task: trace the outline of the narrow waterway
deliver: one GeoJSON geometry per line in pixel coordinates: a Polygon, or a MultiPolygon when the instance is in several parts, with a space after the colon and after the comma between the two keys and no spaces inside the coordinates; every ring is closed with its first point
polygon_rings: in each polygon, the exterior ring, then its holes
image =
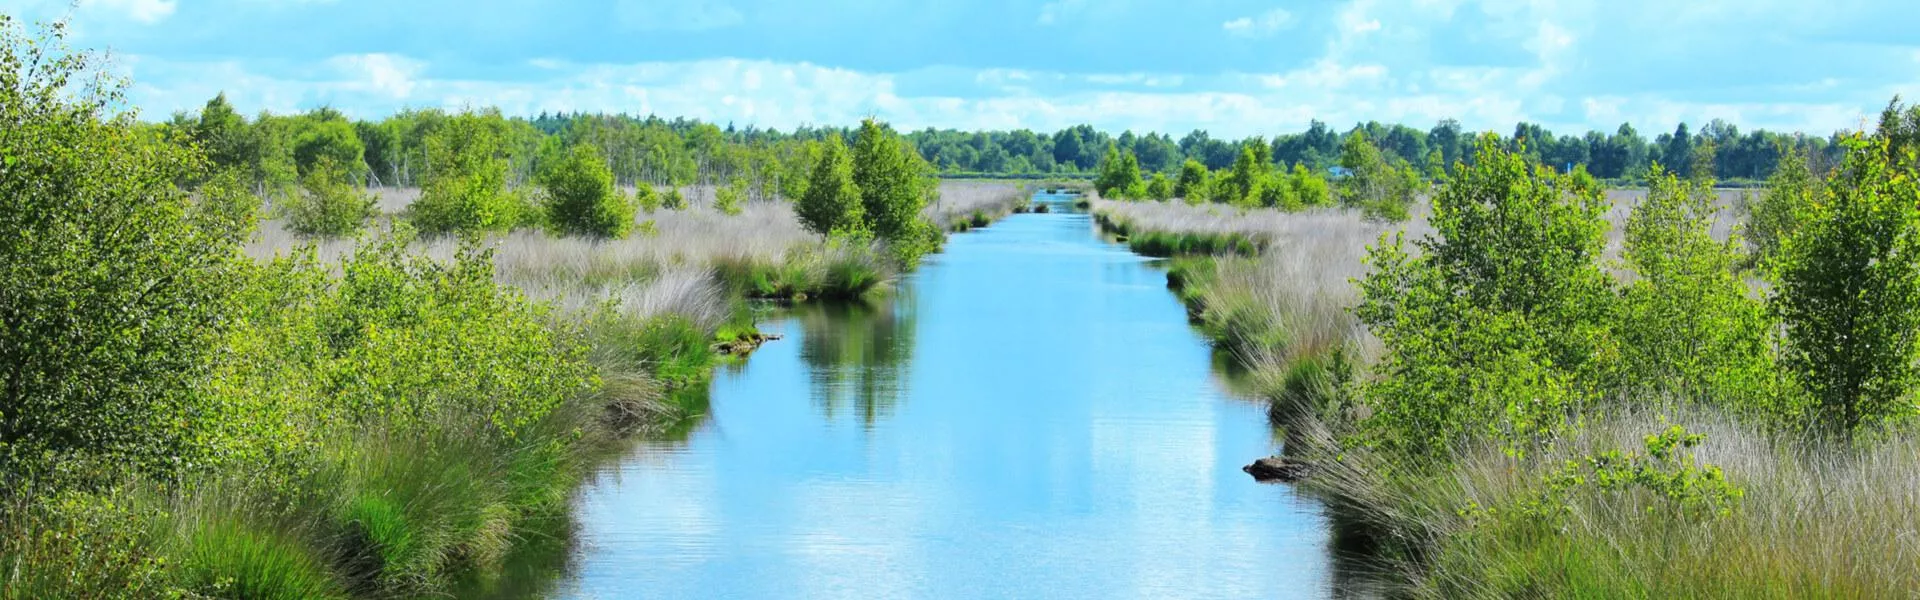
{"type": "Polygon", "coordinates": [[[1261,403],[1228,393],[1204,339],[1190,327],[1161,270],[1096,235],[1088,216],[1065,211],[1067,198],[1041,197],[1062,212],[1014,215],[983,230],[957,235],[902,285],[889,305],[871,309],[803,307],[762,326],[786,337],[761,348],[744,366],[721,371],[712,385],[711,413],[683,440],[642,444],[598,475],[583,494],[568,572],[550,593],[561,598],[1082,598],[1195,597],[1319,598],[1333,595],[1328,527],[1319,507],[1282,485],[1255,485],[1239,466],[1276,448],[1261,403]]]}

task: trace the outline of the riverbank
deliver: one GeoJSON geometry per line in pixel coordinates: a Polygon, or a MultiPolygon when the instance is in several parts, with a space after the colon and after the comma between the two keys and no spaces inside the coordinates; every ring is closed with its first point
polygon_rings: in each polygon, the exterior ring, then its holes
{"type": "MultiPolygon", "coordinates": [[[[1383,259],[1366,250],[1394,240],[1446,239],[1422,213],[1402,229],[1367,223],[1356,215],[1096,201],[1093,208],[1115,234],[1202,238],[1230,232],[1261,241],[1256,257],[1228,255],[1201,243],[1202,253],[1173,253],[1167,277],[1203,331],[1250,366],[1271,402],[1270,419],[1285,432],[1287,457],[1315,465],[1298,488],[1327,502],[1337,534],[1356,541],[1398,594],[1419,597],[1906,597],[1920,586],[1909,566],[1920,556],[1920,540],[1883,533],[1914,530],[1920,497],[1912,493],[1920,462],[1910,429],[1892,429],[1854,446],[1813,440],[1737,404],[1676,398],[1645,390],[1536,412],[1534,426],[1553,428],[1522,446],[1502,441],[1527,408],[1499,408],[1484,421],[1457,421],[1436,462],[1410,462],[1380,438],[1394,420],[1471,414],[1478,407],[1444,401],[1444,387],[1413,392],[1432,400],[1424,416],[1387,399],[1424,373],[1451,373],[1461,379],[1498,367],[1490,357],[1451,363],[1441,352],[1410,360],[1405,338],[1383,341],[1375,332],[1409,335],[1391,325],[1361,320],[1382,301],[1363,287],[1383,259]]],[[[1634,242],[1631,234],[1594,237],[1591,256],[1622,257],[1634,242]]],[[[1629,266],[1608,268],[1626,307],[1643,301],[1629,266]]],[[[1718,212],[1689,220],[1684,231],[1726,239],[1725,215],[1718,212]]],[[[1622,230],[1645,194],[1611,194],[1632,201],[1601,210],[1622,230]]],[[[1499,401],[1514,390],[1488,386],[1469,402],[1499,401]]],[[[1446,338],[1469,344],[1473,323],[1455,323],[1446,338]]],[[[1689,320],[1639,324],[1684,331],[1689,320]]],[[[1623,333],[1647,330],[1628,322],[1604,326],[1623,333]]],[[[1513,382],[1524,374],[1494,374],[1490,382],[1513,382]]],[[[1520,393],[1537,402],[1548,399],[1535,389],[1520,393]]]]}
{"type": "MultiPolygon", "coordinates": [[[[126,468],[103,456],[70,455],[53,469],[7,480],[0,549],[0,598],[157,597],[335,598],[417,596],[488,587],[517,548],[568,530],[572,500],[587,473],[636,439],[681,434],[707,409],[705,388],[715,369],[760,342],[750,298],[798,302],[881,300],[901,271],[880,243],[852,244],[807,233],[786,203],[753,203],[732,214],[699,208],[641,213],[631,238],[598,241],[523,231],[476,242],[416,238],[402,225],[356,240],[308,244],[270,220],[244,245],[235,237],[214,243],[234,253],[218,265],[226,284],[209,279],[225,317],[207,340],[217,356],[184,393],[176,467],[154,471],[126,468]]],[[[1005,215],[1024,198],[1016,188],[963,183],[954,200],[970,214],[1005,215]]],[[[200,226],[181,219],[182,233],[200,226]]]]}

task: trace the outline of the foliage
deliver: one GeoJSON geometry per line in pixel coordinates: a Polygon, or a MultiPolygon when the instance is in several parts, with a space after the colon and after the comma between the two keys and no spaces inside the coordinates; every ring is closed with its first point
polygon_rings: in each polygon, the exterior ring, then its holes
{"type": "Polygon", "coordinates": [[[731,216],[741,214],[742,206],[748,196],[747,181],[743,179],[733,179],[723,186],[716,189],[714,195],[713,206],[720,213],[731,216]]]}
{"type": "Polygon", "coordinates": [[[189,197],[173,184],[200,172],[192,153],[139,136],[127,118],[111,118],[104,110],[122,101],[118,89],[94,79],[93,56],[64,48],[64,29],[55,25],[43,39],[32,40],[0,16],[0,257],[0,364],[8,364],[0,397],[0,473],[19,475],[51,469],[78,455],[100,453],[149,471],[164,473],[194,461],[187,428],[199,416],[193,388],[213,360],[229,306],[223,295],[235,276],[238,240],[232,231],[210,230],[191,214],[189,197]]]}
{"type": "Polygon", "coordinates": [[[652,186],[648,184],[642,183],[636,187],[633,199],[633,204],[638,210],[650,214],[660,209],[663,204],[663,195],[652,186]]]}
{"type": "Polygon", "coordinates": [[[1163,173],[1154,173],[1144,188],[1145,198],[1161,201],[1165,201],[1176,197],[1173,181],[1163,173]]]}
{"type": "Polygon", "coordinates": [[[337,168],[353,179],[365,171],[363,156],[365,152],[364,144],[352,124],[337,113],[328,114],[318,112],[304,117],[304,124],[296,135],[292,148],[294,163],[302,175],[306,174],[316,167],[326,163],[328,168],[337,168]]]}
{"type": "Polygon", "coordinates": [[[504,146],[508,131],[506,123],[497,112],[464,114],[448,117],[424,139],[429,169],[420,199],[410,206],[410,220],[420,231],[429,235],[505,231],[523,223],[533,215],[525,200],[506,189],[508,169],[504,146]]]}
{"type": "Polygon", "coordinates": [[[1800,225],[1798,218],[1806,212],[1807,207],[1817,202],[1823,189],[1809,168],[1809,158],[1791,147],[1782,149],[1780,161],[1758,201],[1746,207],[1747,215],[1745,238],[1752,247],[1754,262],[1763,264],[1779,254],[1785,239],[1798,230],[1800,225]]]}
{"type": "Polygon", "coordinates": [[[1349,135],[1343,146],[1341,165],[1350,171],[1351,175],[1342,182],[1341,197],[1344,204],[1362,209],[1369,217],[1390,221],[1402,221],[1407,220],[1409,207],[1424,186],[1424,180],[1406,161],[1397,159],[1390,161],[1362,134],[1349,135]]]}
{"type": "Polygon", "coordinates": [[[375,198],[351,183],[345,170],[330,157],[322,155],[303,177],[301,190],[284,205],[284,215],[289,229],[302,235],[332,237],[350,236],[358,233],[377,213],[375,198]]]}
{"type": "Polygon", "coordinates": [[[1174,187],[1174,196],[1187,199],[1195,198],[1196,193],[1205,189],[1210,173],[1205,165],[1195,160],[1187,159],[1182,165],[1174,187]]]}
{"type": "Polygon", "coordinates": [[[545,190],[545,209],[550,225],[563,234],[619,239],[625,237],[631,229],[635,216],[635,206],[613,186],[612,175],[598,149],[592,145],[580,144],[567,151],[566,158],[550,166],[541,175],[538,182],[545,190]]]}
{"type": "Polygon", "coordinates": [[[937,248],[941,235],[937,228],[922,216],[922,211],[937,192],[936,183],[929,175],[926,164],[898,135],[876,120],[868,119],[862,123],[852,149],[853,181],[861,195],[862,213],[867,230],[886,242],[902,263],[910,266],[916,264],[921,256],[937,248]]]}
{"type": "Polygon", "coordinates": [[[688,204],[680,189],[676,187],[670,188],[661,197],[661,205],[665,208],[671,210],[683,210],[687,208],[688,204]]]}
{"type": "Polygon", "coordinates": [[[1418,255],[1407,252],[1398,237],[1371,248],[1368,261],[1374,272],[1361,282],[1363,301],[1355,313],[1387,348],[1376,379],[1366,391],[1374,413],[1366,422],[1366,443],[1417,465],[1445,463],[1468,432],[1478,431],[1497,439],[1516,456],[1550,443],[1565,429],[1574,409],[1596,395],[1610,379],[1615,348],[1607,327],[1613,291],[1598,263],[1605,241],[1604,198],[1575,179],[1532,167],[1523,157],[1500,148],[1491,137],[1480,140],[1477,163],[1457,175],[1433,198],[1432,234],[1415,242],[1418,255]]]}
{"type": "Polygon", "coordinates": [[[1789,344],[1783,361],[1811,398],[1816,415],[1826,429],[1846,436],[1863,427],[1910,415],[1915,411],[1909,395],[1920,380],[1920,348],[1915,338],[1920,329],[1920,183],[1912,150],[1894,152],[1888,136],[1849,139],[1847,158],[1828,183],[1824,201],[1801,205],[1798,212],[1799,230],[1785,239],[1773,277],[1775,292],[1772,303],[1774,314],[1782,321],[1789,344]]]}
{"type": "Polygon", "coordinates": [[[804,194],[799,197],[795,205],[795,211],[803,224],[811,231],[824,235],[839,233],[851,234],[865,231],[864,214],[861,191],[854,181],[851,157],[843,142],[837,137],[832,137],[822,144],[819,159],[815,161],[804,194]]]}
{"type": "Polygon", "coordinates": [[[1682,181],[1657,166],[1649,176],[1651,188],[1646,199],[1635,206],[1625,229],[1625,259],[1638,278],[1623,289],[1617,326],[1626,383],[1632,393],[1707,402],[1746,412],[1764,412],[1771,417],[1783,417],[1789,407],[1774,405],[1783,395],[1776,382],[1770,335],[1773,323],[1737,273],[1743,260],[1737,240],[1715,241],[1711,229],[1718,206],[1710,179],[1682,181]]]}
{"type": "Polygon", "coordinates": [[[1099,173],[1094,182],[1095,189],[1102,197],[1133,199],[1145,198],[1145,190],[1138,161],[1131,151],[1123,153],[1110,146],[1099,167],[1099,173]]]}

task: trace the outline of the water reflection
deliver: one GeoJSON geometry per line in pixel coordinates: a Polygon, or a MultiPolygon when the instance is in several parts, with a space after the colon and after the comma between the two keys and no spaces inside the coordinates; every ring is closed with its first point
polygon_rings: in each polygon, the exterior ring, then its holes
{"type": "Polygon", "coordinates": [[[912,358],[915,336],[915,321],[910,297],[902,297],[898,301],[870,305],[863,303],[836,303],[828,305],[808,305],[795,308],[793,316],[802,329],[800,356],[808,368],[812,397],[824,417],[831,423],[843,418],[856,418],[863,427],[871,428],[878,421],[891,416],[905,391],[907,367],[912,358]]]}

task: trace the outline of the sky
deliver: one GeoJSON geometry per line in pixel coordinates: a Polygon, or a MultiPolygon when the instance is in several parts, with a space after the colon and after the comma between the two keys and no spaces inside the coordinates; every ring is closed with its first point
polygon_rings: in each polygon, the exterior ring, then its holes
{"type": "Polygon", "coordinates": [[[499,107],[508,114],[572,111],[627,112],[787,129],[800,125],[846,125],[872,115],[904,128],[1055,130],[1084,122],[1112,132],[1209,130],[1215,137],[1296,133],[1316,118],[1342,129],[1369,119],[1424,128],[1453,117],[1470,129],[1508,131],[1524,119],[1564,133],[1613,129],[1628,120],[1645,135],[1720,117],[1740,127],[1823,134],[1859,126],[1897,94],[1920,98],[1920,14],[1905,0],[1011,0],[593,0],[79,0],[0,0],[0,12],[30,21],[69,17],[73,45],[110,51],[112,68],[130,78],[129,99],[149,120],[196,108],[222,90],[241,111],[294,112],[327,105],[359,118],[377,118],[403,108],[499,107]]]}

